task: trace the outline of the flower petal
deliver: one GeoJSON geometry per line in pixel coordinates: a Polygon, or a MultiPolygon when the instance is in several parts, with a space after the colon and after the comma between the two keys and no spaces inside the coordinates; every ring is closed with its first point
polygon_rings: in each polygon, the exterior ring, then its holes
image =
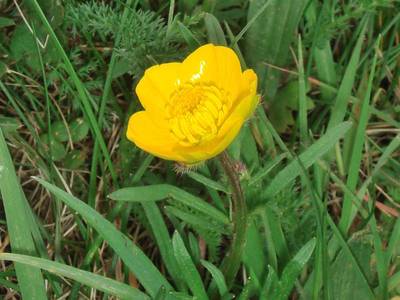
{"type": "Polygon", "coordinates": [[[129,120],[127,132],[127,138],[134,143],[140,148],[156,156],[163,158],[163,159],[180,161],[184,160],[181,155],[175,152],[176,142],[175,138],[171,135],[167,128],[158,126],[152,119],[147,111],[141,111],[132,115],[129,120]]]}
{"type": "Polygon", "coordinates": [[[226,149],[232,142],[239,132],[243,124],[253,113],[259,101],[259,97],[256,93],[257,83],[257,78],[255,74],[252,70],[248,70],[243,73],[243,77],[247,80],[247,94],[241,99],[237,100],[236,105],[220,128],[216,137],[209,141],[200,145],[197,145],[189,147],[184,147],[180,145],[176,146],[175,151],[182,154],[180,155],[186,159],[182,162],[189,164],[194,164],[216,156],[226,149]]]}
{"type": "Polygon", "coordinates": [[[241,116],[237,116],[237,118],[231,118],[227,120],[221,128],[217,136],[213,139],[203,144],[190,147],[186,147],[178,146],[175,150],[180,153],[185,157],[184,163],[189,164],[194,164],[211,158],[216,156],[225,150],[232,142],[237,135],[240,130],[244,120],[241,116]]]}
{"type": "Polygon", "coordinates": [[[139,82],[136,88],[136,92],[142,105],[146,111],[156,115],[155,119],[160,118],[164,119],[165,113],[165,104],[168,100],[171,94],[180,84],[180,75],[181,63],[168,63],[164,64],[153,66],[146,70],[144,75],[139,82]]]}
{"type": "Polygon", "coordinates": [[[211,44],[207,44],[197,49],[186,58],[182,64],[182,71],[181,69],[182,78],[193,82],[200,81],[207,83],[211,82],[217,85],[218,87],[230,92],[233,98],[236,98],[239,91],[239,88],[237,83],[241,81],[242,73],[240,63],[238,58],[234,51],[228,47],[218,46],[211,44]]]}

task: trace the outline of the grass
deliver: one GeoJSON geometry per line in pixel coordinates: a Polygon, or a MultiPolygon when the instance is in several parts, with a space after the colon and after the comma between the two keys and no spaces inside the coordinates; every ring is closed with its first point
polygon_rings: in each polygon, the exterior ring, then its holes
{"type": "Polygon", "coordinates": [[[0,3],[0,282],[0,294],[6,299],[376,299],[396,299],[400,294],[400,160],[400,3],[395,0],[318,1],[246,0],[217,1],[209,0],[45,1],[34,0],[22,2],[7,0],[0,3]],[[222,263],[227,254],[234,229],[232,222],[231,186],[218,159],[212,159],[194,169],[187,170],[143,152],[125,138],[127,120],[132,113],[141,109],[134,88],[146,68],[158,63],[180,60],[200,45],[210,42],[231,47],[239,56],[243,68],[253,68],[258,74],[261,103],[227,151],[234,160],[248,209],[246,239],[239,272],[233,279],[226,275],[222,263]]]}

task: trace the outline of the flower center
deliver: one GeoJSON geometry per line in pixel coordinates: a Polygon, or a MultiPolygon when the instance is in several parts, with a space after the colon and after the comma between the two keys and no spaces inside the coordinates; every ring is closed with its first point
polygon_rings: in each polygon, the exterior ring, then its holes
{"type": "Polygon", "coordinates": [[[211,84],[197,83],[185,83],[178,88],[171,96],[166,108],[171,132],[176,136],[180,144],[187,146],[195,145],[211,139],[217,134],[220,127],[225,119],[228,112],[231,106],[230,95],[225,91],[211,84]]]}

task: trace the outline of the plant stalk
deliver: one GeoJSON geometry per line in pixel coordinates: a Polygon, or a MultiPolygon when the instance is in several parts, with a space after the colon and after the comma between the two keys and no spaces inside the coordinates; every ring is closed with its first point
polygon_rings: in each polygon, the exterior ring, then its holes
{"type": "Polygon", "coordinates": [[[225,258],[222,263],[221,268],[227,283],[228,287],[231,287],[238,272],[241,264],[242,256],[246,241],[247,217],[247,207],[240,183],[239,177],[235,168],[232,160],[225,150],[219,157],[221,164],[222,165],[230,183],[232,191],[232,212],[233,234],[230,248],[225,258]]]}

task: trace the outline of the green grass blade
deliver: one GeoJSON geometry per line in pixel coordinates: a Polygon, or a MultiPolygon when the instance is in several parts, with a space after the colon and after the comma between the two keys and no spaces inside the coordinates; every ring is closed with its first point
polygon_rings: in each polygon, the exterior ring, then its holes
{"type": "MultiPolygon", "coordinates": [[[[11,157],[1,129],[0,130],[0,190],[7,220],[7,226],[11,243],[12,251],[16,253],[35,255],[36,251],[31,232],[31,223],[29,217],[26,213],[26,200],[16,175],[11,157]]],[[[15,267],[21,294],[24,299],[47,299],[44,281],[40,270],[16,263],[15,267]]]]}
{"type": "Polygon", "coordinates": [[[177,285],[178,287],[181,283],[182,279],[177,262],[174,255],[171,239],[168,232],[168,229],[164,221],[160,211],[155,202],[143,202],[142,205],[148,220],[152,229],[153,234],[155,238],[160,252],[167,269],[177,285]]]}
{"type": "Polygon", "coordinates": [[[261,180],[269,174],[283,159],[287,158],[287,154],[286,153],[282,153],[276,157],[264,167],[258,170],[256,174],[250,178],[249,182],[249,186],[255,184],[261,180]]]}
{"type": "Polygon", "coordinates": [[[307,109],[306,86],[304,68],[303,52],[301,36],[299,34],[298,41],[298,65],[299,81],[298,79],[299,87],[299,110],[298,123],[300,134],[300,140],[302,144],[306,143],[308,131],[307,109]]]}
{"type": "Polygon", "coordinates": [[[284,270],[281,277],[280,282],[282,299],[286,299],[288,298],[297,278],[298,278],[305,265],[308,261],[314,251],[316,244],[316,240],[317,239],[313,238],[304,245],[287,265],[284,270]]]}
{"type": "Polygon", "coordinates": [[[108,197],[114,200],[133,202],[156,201],[162,200],[171,197],[185,205],[204,213],[222,224],[230,224],[228,217],[212,206],[207,203],[203,200],[183,190],[171,185],[165,184],[160,184],[158,185],[153,185],[137,187],[133,187],[123,188],[112,193],[108,197]]]}
{"type": "MultiPolygon", "coordinates": [[[[315,32],[311,52],[314,59],[319,80],[331,85],[335,86],[337,81],[337,77],[330,41],[331,36],[324,37],[320,30],[321,24],[329,17],[331,2],[324,2],[319,12],[318,19],[316,15],[316,5],[317,1],[311,1],[307,8],[305,16],[309,27],[315,28],[315,32]]],[[[330,101],[335,95],[332,91],[321,86],[320,88],[323,100],[330,101]]],[[[311,60],[308,65],[311,66],[311,60]]]]}
{"type": "MultiPolygon", "coordinates": [[[[111,87],[115,65],[117,60],[117,54],[115,50],[119,45],[122,38],[123,30],[128,19],[130,10],[131,4],[133,0],[127,0],[126,3],[121,20],[121,26],[116,37],[114,45],[114,49],[112,53],[106,77],[103,88],[103,92],[100,103],[99,107],[98,118],[98,126],[100,130],[102,128],[106,105],[112,91],[111,87]]],[[[88,202],[92,207],[95,207],[95,197],[97,172],[98,163],[100,146],[99,139],[95,139],[92,157],[91,169],[89,182],[90,182],[88,202]]]]}
{"type": "Polygon", "coordinates": [[[204,19],[207,32],[208,40],[211,43],[218,45],[226,46],[227,44],[224,33],[220,24],[217,18],[213,15],[209,13],[206,13],[204,19]]]}
{"type": "MultiPolygon", "coordinates": [[[[365,132],[368,122],[369,114],[369,105],[374,77],[377,60],[377,53],[373,60],[366,93],[363,101],[361,105],[361,109],[356,133],[352,147],[352,152],[350,161],[350,165],[348,169],[347,186],[350,190],[355,190],[357,184],[359,179],[359,171],[362,159],[362,151],[364,144],[365,136],[365,132]]],[[[351,224],[352,217],[356,212],[356,208],[352,202],[351,196],[347,192],[344,196],[341,218],[339,223],[339,227],[345,234],[351,224]]],[[[379,38],[377,45],[379,45],[379,38]]]]}
{"type": "Polygon", "coordinates": [[[189,213],[175,207],[171,206],[166,206],[165,209],[166,212],[171,214],[178,218],[184,222],[191,225],[192,227],[202,229],[207,231],[211,225],[213,227],[213,231],[228,234],[232,232],[231,227],[227,228],[219,223],[210,222],[210,220],[206,218],[203,217],[205,216],[196,216],[195,214],[189,213]]]}
{"type": "MultiPolygon", "coordinates": [[[[330,130],[323,136],[300,155],[299,158],[305,168],[307,168],[314,164],[316,161],[333,148],[340,138],[342,138],[350,128],[352,123],[350,122],[343,122],[330,130]]],[[[302,173],[302,171],[297,160],[293,160],[290,164],[277,174],[269,185],[263,193],[263,198],[271,198],[284,188],[293,180],[302,173]]]]}
{"type": "Polygon", "coordinates": [[[390,277],[388,284],[388,290],[391,291],[397,288],[400,284],[400,271],[390,277]]]}
{"type": "Polygon", "coordinates": [[[364,38],[365,31],[367,27],[367,18],[365,17],[361,23],[363,26],[352,54],[341,83],[335,99],[333,104],[331,116],[328,125],[328,129],[332,128],[344,120],[348,106],[347,107],[347,103],[351,94],[357,71],[358,67],[358,63],[360,58],[361,50],[364,38]]]}
{"type": "Polygon", "coordinates": [[[77,90],[82,108],[85,115],[91,127],[92,132],[95,139],[99,144],[101,150],[105,158],[112,177],[114,182],[117,183],[117,176],[109,153],[105,142],[98,124],[94,113],[92,109],[91,102],[89,98],[89,94],[85,88],[83,84],[79,78],[73,66],[61,44],[37,1],[38,0],[33,0],[28,3],[34,10],[48,32],[50,38],[54,43],[56,50],[59,54],[64,63],[66,70],[74,83],[77,90]]]}
{"type": "MultiPolygon", "coordinates": [[[[8,253],[2,253],[0,256],[0,260],[6,260],[15,262],[38,269],[42,269],[60,276],[66,277],[80,282],[86,285],[104,292],[115,296],[119,299],[130,300],[128,299],[147,300],[151,300],[148,296],[142,292],[126,284],[89,272],[85,271],[60,263],[48,260],[25,255],[12,254],[8,253]]],[[[36,298],[28,298],[31,299],[38,299],[36,298]]]]}
{"type": "Polygon", "coordinates": [[[228,293],[228,288],[225,281],[224,277],[221,271],[216,266],[209,262],[204,260],[201,260],[201,264],[209,271],[217,286],[221,297],[228,293]]]}
{"type": "Polygon", "coordinates": [[[114,225],[107,220],[92,208],[83,202],[55,186],[41,179],[37,178],[37,179],[45,188],[56,196],[72,209],[78,212],[89,225],[93,227],[114,250],[121,258],[122,260],[137,278],[151,296],[155,296],[161,287],[164,287],[168,290],[172,288],[168,282],[154,265],[150,259],[130,240],[126,236],[116,229],[114,225]]]}
{"type": "Polygon", "coordinates": [[[204,185],[217,191],[221,191],[227,194],[229,194],[229,191],[225,186],[218,182],[210,179],[198,173],[193,171],[189,171],[187,174],[187,176],[204,185]]]}
{"type": "Polygon", "coordinates": [[[207,300],[208,298],[207,294],[203,285],[202,280],[185,246],[183,241],[178,232],[175,232],[172,240],[174,251],[175,256],[177,260],[185,281],[189,287],[195,297],[200,300],[207,300]]]}
{"type": "Polygon", "coordinates": [[[255,69],[259,77],[259,83],[261,90],[265,92],[268,99],[270,100],[274,97],[279,84],[280,75],[280,71],[266,68],[265,63],[283,67],[287,62],[289,55],[289,46],[293,40],[295,31],[306,4],[307,0],[290,1],[272,0],[255,0],[249,2],[248,16],[247,18],[249,22],[256,16],[258,17],[247,31],[245,42],[245,54],[246,60],[249,66],[255,69]],[[257,16],[260,10],[264,10],[261,15],[257,16]],[[264,7],[268,4],[267,10],[264,7]]]}

